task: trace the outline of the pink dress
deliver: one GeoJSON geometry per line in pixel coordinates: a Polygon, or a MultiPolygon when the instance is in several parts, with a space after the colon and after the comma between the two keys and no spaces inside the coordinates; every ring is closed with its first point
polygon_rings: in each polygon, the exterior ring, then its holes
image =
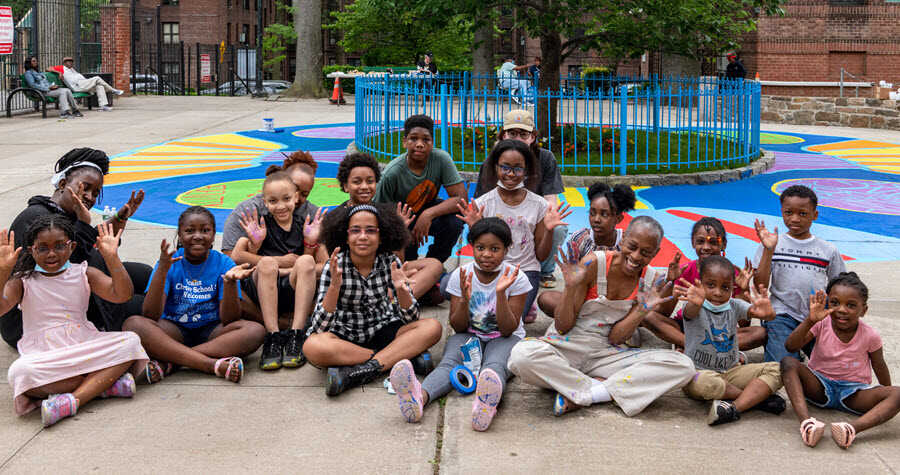
{"type": "Polygon", "coordinates": [[[69,378],[90,373],[130,361],[136,362],[130,369],[135,373],[142,371],[149,358],[141,345],[139,337],[134,332],[100,332],[86,317],[90,294],[90,288],[86,274],[87,262],[79,264],[72,264],[70,268],[58,275],[50,277],[36,272],[30,277],[23,279],[23,295],[20,305],[23,316],[23,335],[18,344],[19,357],[8,369],[8,380],[14,391],[15,412],[22,415],[36,408],[37,402],[24,394],[29,390],[69,378]]]}

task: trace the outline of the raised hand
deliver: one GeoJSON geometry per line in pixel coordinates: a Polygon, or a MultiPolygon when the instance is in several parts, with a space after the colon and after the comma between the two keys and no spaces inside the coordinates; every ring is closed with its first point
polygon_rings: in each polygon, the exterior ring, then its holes
{"type": "Polygon", "coordinates": [[[140,189],[136,192],[132,191],[129,200],[118,210],[117,215],[120,220],[125,220],[133,216],[143,201],[145,195],[144,190],[140,189]]]}
{"type": "Polygon", "coordinates": [[[682,277],[676,285],[675,283],[674,294],[680,301],[686,301],[697,306],[701,306],[706,298],[704,289],[699,284],[699,280],[695,280],[693,284],[682,277]]]}
{"type": "Polygon", "coordinates": [[[394,288],[400,289],[398,288],[404,287],[411,293],[413,292],[410,285],[410,281],[406,274],[398,263],[395,261],[390,264],[391,277],[394,288]]]}
{"type": "Polygon", "coordinates": [[[336,247],[332,252],[329,258],[330,281],[330,285],[340,287],[342,283],[342,269],[338,259],[338,254],[340,251],[340,247],[336,247]]]}
{"type": "Polygon", "coordinates": [[[555,257],[557,263],[563,275],[566,287],[574,286],[580,284],[587,278],[588,274],[587,270],[593,259],[588,261],[585,265],[581,265],[571,249],[568,257],[560,247],[559,255],[555,257]]]}
{"type": "Polygon", "coordinates": [[[757,292],[751,292],[750,299],[752,305],[755,309],[756,314],[767,315],[774,315],[775,313],[768,295],[768,291],[764,285],[760,284],[758,287],[757,292]]]}
{"type": "Polygon", "coordinates": [[[765,226],[764,221],[756,219],[754,224],[758,238],[765,248],[770,250],[774,249],[778,241],[778,231],[776,226],[772,232],[768,231],[765,226]]]}
{"type": "Polygon", "coordinates": [[[89,225],[91,221],[90,211],[81,199],[84,191],[84,184],[79,182],[79,188],[77,192],[70,186],[66,185],[64,192],[64,194],[68,193],[68,199],[71,203],[73,209],[72,210],[76,215],[77,219],[89,225]]]}
{"type": "Polygon", "coordinates": [[[738,275],[735,280],[735,284],[744,291],[748,291],[751,279],[755,276],[756,272],[752,265],[751,261],[745,257],[745,265],[738,275]]]}
{"type": "Polygon", "coordinates": [[[182,259],[182,257],[173,258],[172,256],[176,253],[176,249],[169,250],[169,244],[166,239],[162,239],[160,247],[160,251],[159,264],[161,265],[170,266],[172,263],[182,259]]]}
{"type": "Polygon", "coordinates": [[[97,227],[98,231],[98,237],[95,245],[100,254],[105,257],[116,255],[121,235],[124,229],[120,229],[118,233],[115,233],[111,223],[102,223],[97,227]]]}
{"type": "Polygon", "coordinates": [[[517,265],[513,270],[510,266],[506,266],[503,272],[497,282],[496,286],[496,290],[498,294],[507,290],[515,281],[518,275],[520,267],[521,266],[517,265]]]}
{"type": "Polygon", "coordinates": [[[21,247],[17,248],[14,247],[14,232],[3,229],[0,233],[3,236],[0,236],[0,269],[8,273],[12,272],[22,248],[21,247]]]}
{"type": "Polygon", "coordinates": [[[568,225],[562,220],[570,215],[573,211],[568,203],[563,202],[559,202],[550,206],[549,206],[543,219],[544,225],[547,230],[552,230],[556,227],[562,225],[568,225]]]}
{"type": "Polygon", "coordinates": [[[223,275],[224,282],[239,281],[251,276],[255,268],[251,267],[249,263],[245,263],[240,265],[235,266],[230,269],[223,275]]]}
{"type": "Polygon", "coordinates": [[[826,293],[822,290],[818,290],[816,293],[810,296],[809,311],[810,309],[808,318],[811,322],[815,323],[820,321],[831,314],[835,309],[826,309],[826,302],[827,298],[826,293]]]}
{"type": "Polygon", "coordinates": [[[642,278],[639,285],[639,290],[637,298],[637,303],[647,310],[656,310],[659,305],[673,298],[673,296],[663,297],[672,286],[672,282],[668,282],[661,276],[654,280],[653,286],[652,284],[649,289],[645,289],[644,279],[642,278]]]}
{"type": "Polygon", "coordinates": [[[681,251],[677,251],[668,265],[666,280],[672,282],[673,282],[680,277],[681,273],[680,261],[682,257],[681,251]]]}
{"type": "MultiPolygon", "coordinates": [[[[303,230],[304,243],[310,246],[318,245],[321,234],[321,224],[326,211],[324,207],[320,207],[317,211],[314,216],[307,216],[304,223],[303,230]]],[[[264,227],[264,221],[263,223],[263,229],[264,227]]]]}
{"type": "Polygon", "coordinates": [[[408,206],[405,202],[397,202],[397,213],[404,222],[404,226],[408,228],[413,221],[415,217],[413,213],[412,208],[408,206]]]}
{"type": "Polygon", "coordinates": [[[456,204],[461,214],[457,214],[456,216],[467,224],[471,228],[472,226],[483,218],[483,213],[485,206],[479,207],[475,201],[469,202],[463,199],[462,199],[456,204]]]}
{"type": "Polygon", "coordinates": [[[462,268],[460,268],[460,284],[462,296],[467,302],[471,299],[472,291],[472,279],[475,271],[468,273],[462,268]]]}
{"type": "Polygon", "coordinates": [[[267,233],[264,219],[259,216],[258,212],[254,207],[252,215],[249,215],[244,212],[241,213],[240,224],[247,236],[253,249],[259,249],[259,248],[265,239],[267,233]]]}

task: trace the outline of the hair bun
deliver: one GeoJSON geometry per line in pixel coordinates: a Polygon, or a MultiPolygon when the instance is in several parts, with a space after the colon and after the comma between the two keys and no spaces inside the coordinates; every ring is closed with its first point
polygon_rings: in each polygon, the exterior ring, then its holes
{"type": "Polygon", "coordinates": [[[277,165],[271,165],[266,169],[265,174],[265,176],[268,176],[275,172],[282,171],[281,167],[277,165]]]}

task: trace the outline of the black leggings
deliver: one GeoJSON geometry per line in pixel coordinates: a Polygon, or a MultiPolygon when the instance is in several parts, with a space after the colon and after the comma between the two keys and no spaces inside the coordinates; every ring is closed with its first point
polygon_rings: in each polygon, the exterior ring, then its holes
{"type": "MultiPolygon", "coordinates": [[[[123,262],[124,266],[132,282],[134,289],[134,294],[129,301],[121,304],[116,304],[105,301],[92,294],[87,313],[87,317],[100,331],[120,331],[123,321],[133,315],[141,315],[145,291],[149,282],[153,267],[142,263],[132,262],[123,262]]],[[[15,348],[23,332],[21,311],[17,306],[4,315],[0,317],[0,334],[6,343],[15,348]]],[[[108,274],[105,262],[95,253],[93,252],[88,264],[108,274]]]]}

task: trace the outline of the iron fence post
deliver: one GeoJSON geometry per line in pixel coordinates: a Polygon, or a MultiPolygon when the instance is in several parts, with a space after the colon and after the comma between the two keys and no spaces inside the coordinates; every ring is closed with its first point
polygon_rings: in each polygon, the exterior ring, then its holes
{"type": "Polygon", "coordinates": [[[75,16],[76,20],[73,33],[74,37],[73,39],[75,47],[74,56],[76,67],[79,71],[83,69],[81,58],[81,0],[75,0],[75,16]]]}
{"type": "Polygon", "coordinates": [[[448,89],[446,83],[442,83],[440,88],[441,108],[441,148],[446,149],[448,146],[448,121],[449,119],[447,97],[448,89]]]}
{"type": "Polygon", "coordinates": [[[464,71],[463,76],[462,87],[460,91],[461,93],[461,114],[462,128],[465,129],[468,125],[468,101],[466,95],[469,89],[470,79],[468,71],[464,71]]]}
{"type": "Polygon", "coordinates": [[[627,175],[627,130],[626,130],[628,121],[627,118],[628,112],[627,108],[628,102],[627,87],[620,87],[619,93],[620,109],[620,124],[619,137],[619,175],[627,175]]]}

